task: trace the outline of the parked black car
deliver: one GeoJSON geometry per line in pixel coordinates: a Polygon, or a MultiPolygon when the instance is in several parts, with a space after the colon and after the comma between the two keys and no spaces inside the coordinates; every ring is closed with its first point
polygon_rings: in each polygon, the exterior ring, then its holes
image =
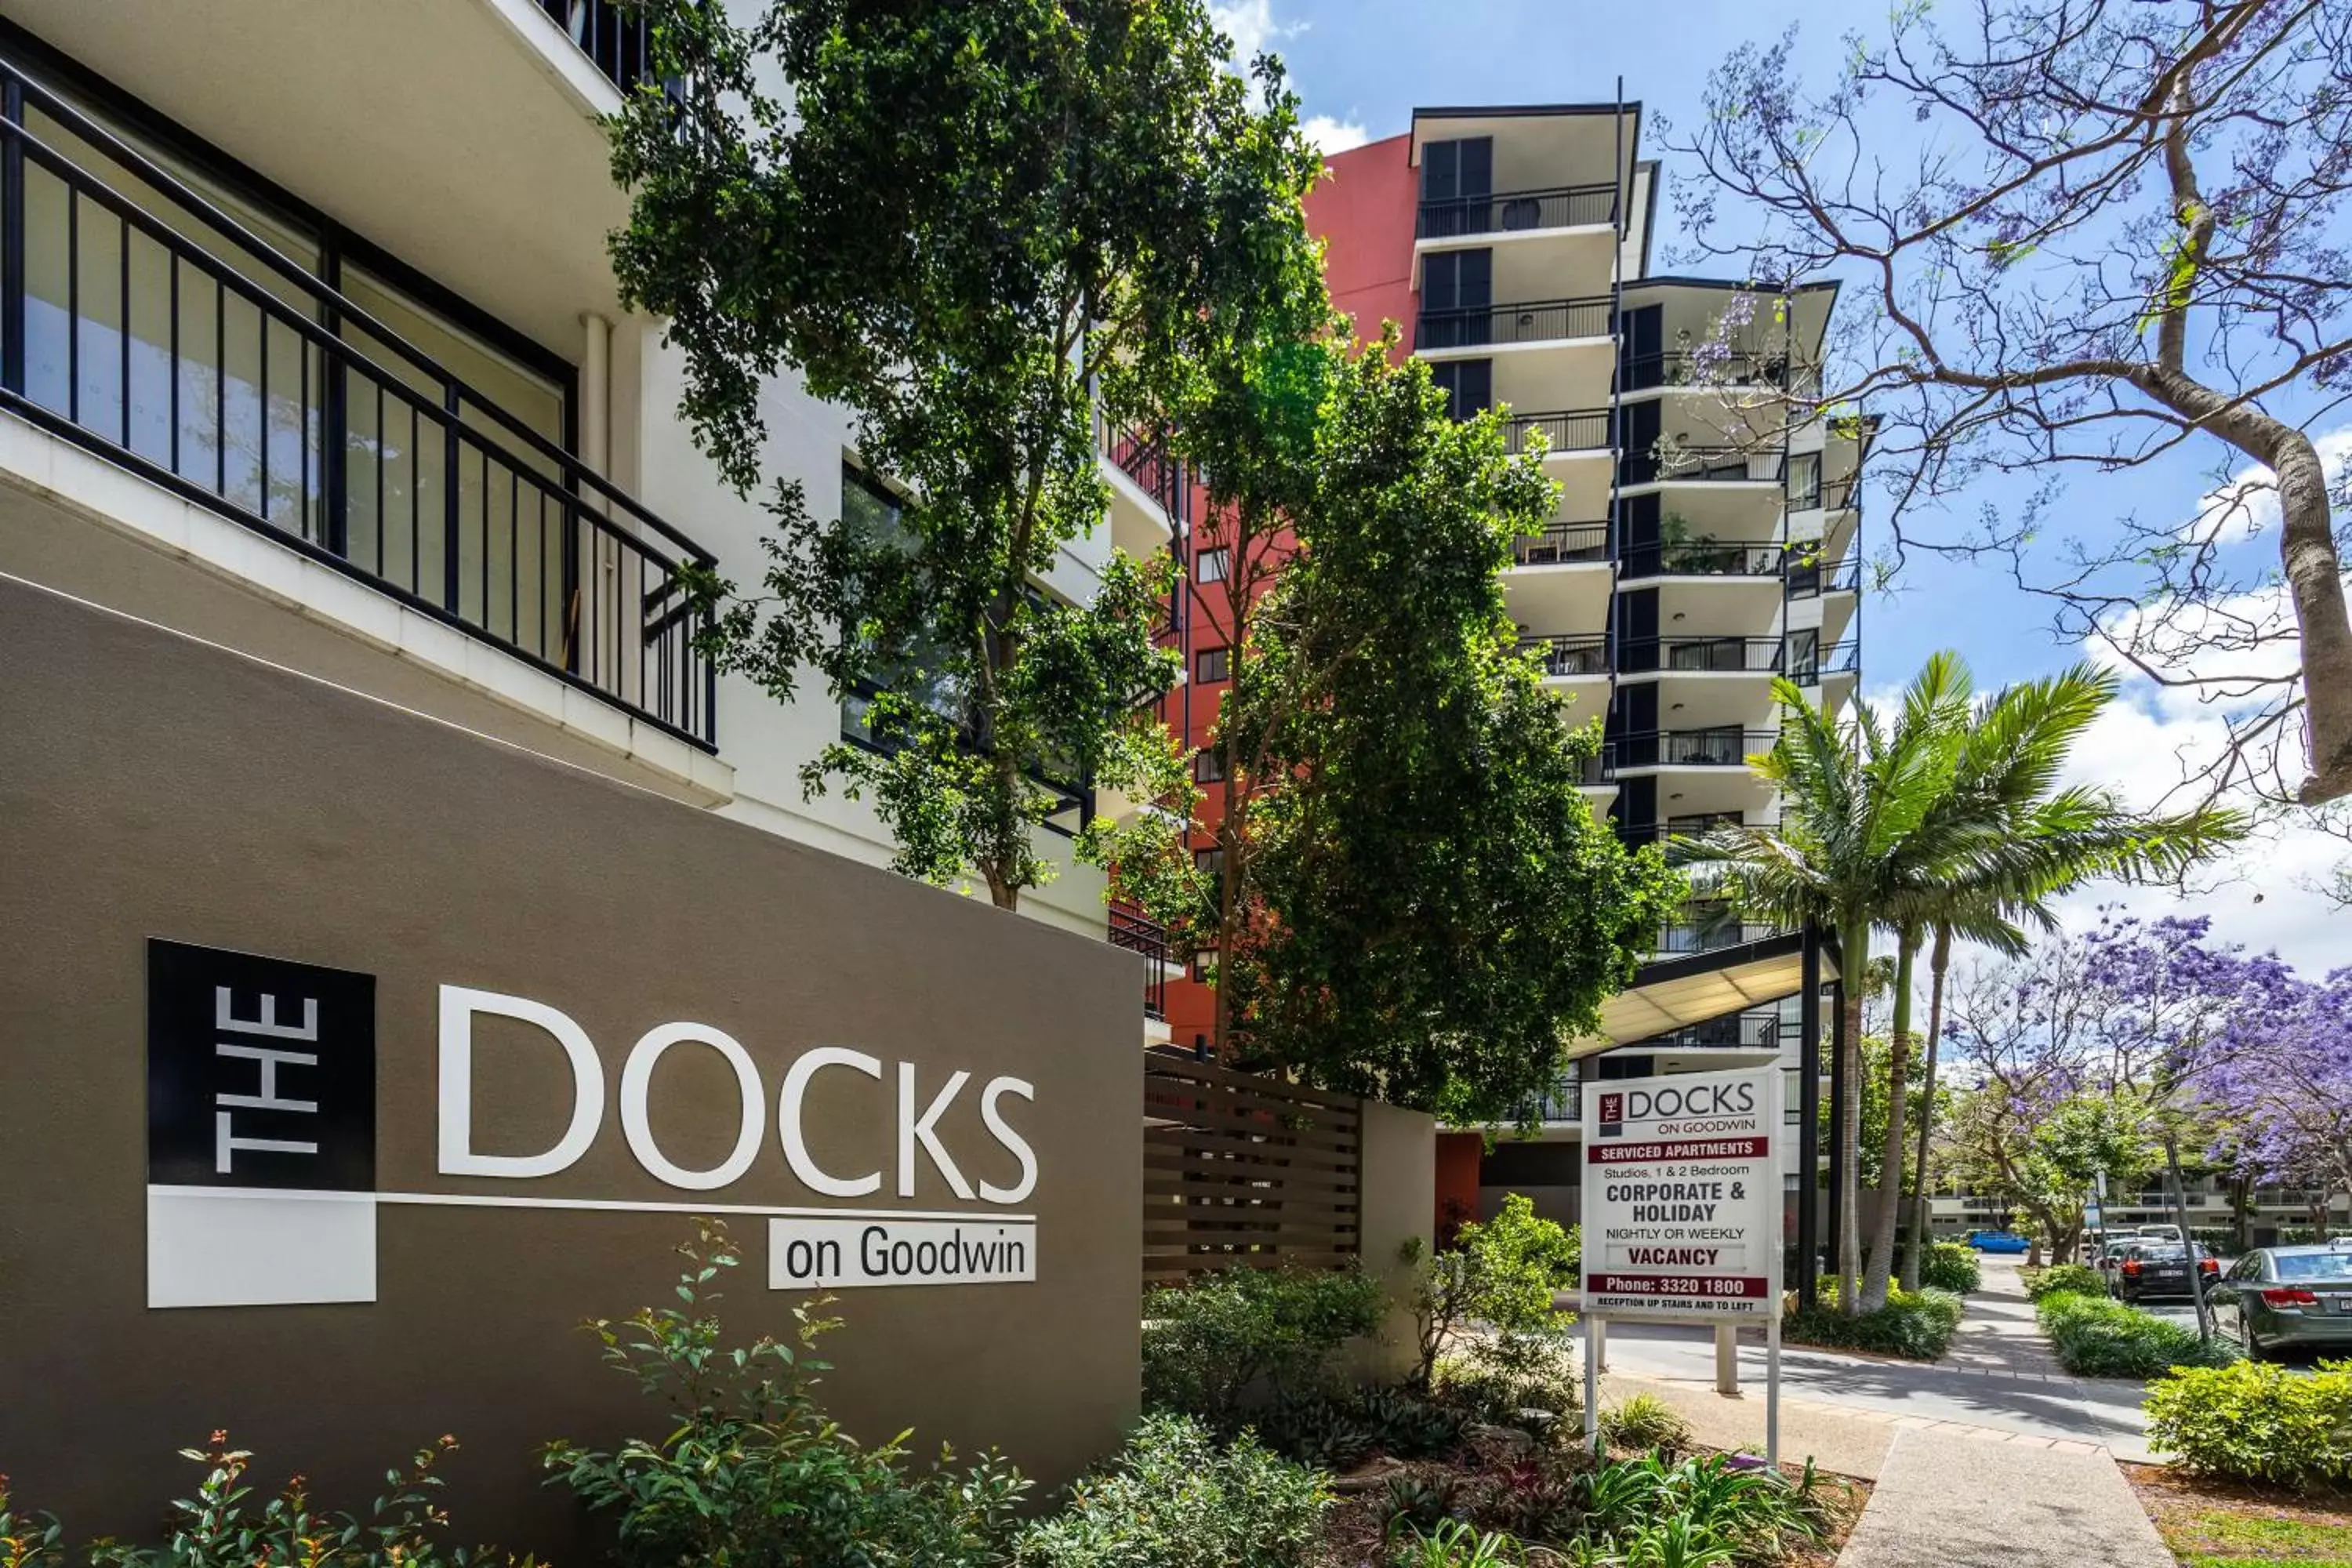
{"type": "MultiPolygon", "coordinates": [[[[2126,1252],[2111,1278],[2116,1298],[2129,1303],[2158,1297],[2190,1298],[2191,1249],[2176,1243],[2157,1241],[2137,1244],[2126,1252]]],[[[2218,1264],[2202,1247],[2194,1247],[2195,1265],[2210,1283],[2218,1276],[2218,1264]]]]}

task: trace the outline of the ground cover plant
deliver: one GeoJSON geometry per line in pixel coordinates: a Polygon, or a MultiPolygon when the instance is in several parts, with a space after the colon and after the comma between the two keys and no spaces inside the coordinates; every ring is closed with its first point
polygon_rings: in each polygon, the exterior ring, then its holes
{"type": "Polygon", "coordinates": [[[2178,1465],[2123,1466],[2123,1469],[2165,1543],[2187,1568],[2342,1568],[2352,1562],[2352,1500],[2340,1490],[2299,1493],[2189,1473],[2178,1465]]]}
{"type": "Polygon", "coordinates": [[[2158,1376],[2176,1367],[2211,1367],[2227,1364],[2237,1353],[2223,1342],[2201,1341],[2195,1331],[2130,1306],[2097,1296],[2064,1291],[2045,1291],[2036,1305],[2036,1317],[2064,1369],[2078,1375],[2144,1379],[2158,1376]]]}
{"type": "Polygon", "coordinates": [[[1247,1433],[1227,1443],[1200,1424],[1174,1415],[1147,1416],[1118,1458],[1098,1474],[1075,1484],[1066,1509],[1022,1532],[1012,1556],[1018,1568],[1296,1568],[1314,1558],[1331,1497],[1323,1474],[1284,1460],[1247,1433]]]}
{"type": "Polygon", "coordinates": [[[1933,1362],[1945,1353],[1966,1310],[1959,1297],[1941,1289],[1925,1288],[1915,1293],[1890,1287],[1885,1307],[1851,1316],[1838,1311],[1838,1281],[1826,1276],[1820,1281],[1818,1306],[1792,1308],[1783,1315],[1782,1332],[1785,1342],[1933,1362]]]}

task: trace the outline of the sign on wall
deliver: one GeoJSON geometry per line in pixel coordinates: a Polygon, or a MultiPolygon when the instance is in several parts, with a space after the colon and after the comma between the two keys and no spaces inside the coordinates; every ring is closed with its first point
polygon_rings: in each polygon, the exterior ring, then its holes
{"type": "Polygon", "coordinates": [[[375,976],[156,939],[148,943],[148,1305],[162,1308],[369,1302],[377,1300],[376,1214],[383,1204],[589,1210],[746,1211],[767,1217],[770,1287],[782,1290],[868,1286],[1034,1282],[1038,1238],[1034,1215],[1002,1212],[1034,1193],[1038,1158],[1013,1119],[1035,1093],[1029,1080],[953,1070],[933,1082],[916,1067],[843,1046],[822,1046],[767,1063],[732,1036],[705,1024],[672,1020],[644,1032],[614,1076],[580,1023],[546,1002],[446,984],[437,988],[437,1173],[512,1184],[503,1193],[377,1190],[375,976]],[[562,1134],[547,1148],[494,1152],[477,1146],[474,1032],[484,1016],[526,1025],[550,1040],[547,1103],[568,1108],[562,1134]],[[674,1049],[712,1051],[732,1070],[736,1091],[722,1114],[732,1151],[717,1164],[693,1168],[674,1159],[654,1131],[657,1066],[674,1049]],[[811,1147],[804,1101],[822,1074],[865,1081],[877,1135],[857,1165],[826,1165],[811,1147]],[[997,1212],[750,1205],[726,1202],[726,1191],[767,1163],[786,1172],[812,1198],[921,1197],[942,1186],[956,1199],[999,1206],[997,1212]],[[603,1139],[616,1136],[633,1163],[678,1199],[614,1201],[560,1183],[603,1139]],[[941,1122],[959,1104],[977,1106],[985,1148],[957,1147],[941,1122]],[[1018,1178],[1009,1185],[967,1176],[966,1167],[1010,1157],[1018,1178]]]}
{"type": "Polygon", "coordinates": [[[1780,1316],[1782,1184],[1776,1141],[1782,1135],[1782,1073],[1778,1067],[1584,1083],[1585,1169],[1582,1189],[1583,1304],[1585,1313],[1767,1321],[1780,1316]]]}

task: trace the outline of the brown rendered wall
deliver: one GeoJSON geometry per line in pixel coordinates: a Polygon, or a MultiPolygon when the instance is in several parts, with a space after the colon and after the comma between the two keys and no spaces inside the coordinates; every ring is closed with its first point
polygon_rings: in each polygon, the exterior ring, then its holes
{"type": "MultiPolygon", "coordinates": [[[[1007,1102],[1039,1158],[1037,1281],[845,1289],[827,1391],[853,1433],[876,1441],[913,1426],[918,1447],[998,1446],[1047,1484],[1061,1482],[1113,1445],[1136,1412],[1139,1100],[1134,956],[598,778],[301,676],[0,577],[0,1458],[20,1506],[57,1510],[73,1535],[152,1532],[163,1504],[194,1479],[174,1451],[219,1426],[257,1453],[265,1487],[299,1468],[330,1506],[365,1506],[384,1468],[444,1431],[464,1445],[447,1470],[457,1533],[581,1562],[597,1553],[568,1499],[541,1488],[536,1447],[557,1435],[593,1441],[666,1428],[576,1325],[667,1299],[683,1214],[382,1205],[374,1304],[152,1310],[145,1305],[145,944],[151,936],[363,972],[377,977],[377,1190],[698,1202],[646,1175],[622,1143],[613,1097],[595,1143],[571,1171],[533,1183],[437,1173],[436,989],[445,983],[516,994],[561,1008],[587,1030],[614,1087],[630,1044],[656,1024],[691,1019],[732,1034],[760,1065],[771,1122],[761,1158],[708,1204],[964,1209],[927,1164],[916,1198],[823,1199],[799,1185],[775,1146],[773,1096],[790,1058],[822,1043],[917,1063],[926,1097],[953,1068],[1033,1080],[1035,1103],[1007,1102]]],[[[561,1132],[560,1053],[519,1024],[478,1037],[477,1148],[543,1151],[561,1132]]],[[[677,1049],[656,1071],[652,1131],[681,1166],[719,1164],[737,1131],[736,1082],[709,1050],[677,1049]]],[[[887,1087],[839,1072],[807,1120],[812,1152],[836,1171],[893,1165],[896,1137],[887,1087]]],[[[764,1222],[744,1215],[724,1316],[738,1333],[786,1332],[794,1296],[767,1290],[764,1222]]],[[[1014,1179],[968,1091],[940,1128],[974,1181],[1014,1179]]]]}

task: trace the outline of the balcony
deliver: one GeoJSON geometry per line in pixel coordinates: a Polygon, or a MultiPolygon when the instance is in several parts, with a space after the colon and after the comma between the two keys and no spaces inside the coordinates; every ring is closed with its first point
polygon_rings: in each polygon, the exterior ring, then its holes
{"type": "Polygon", "coordinates": [[[1677,350],[1644,354],[1628,354],[1621,361],[1620,391],[1628,394],[1662,388],[1699,387],[1733,387],[1780,388],[1785,382],[1786,362],[1740,351],[1677,350]]]}
{"type": "Polygon", "coordinates": [[[653,78],[650,23],[643,16],[625,16],[608,0],[537,0],[538,5],[616,88],[626,94],[653,78]]]}
{"type": "Polygon", "coordinates": [[[12,68],[0,66],[16,110],[0,124],[9,170],[0,217],[10,286],[0,294],[0,407],[706,752],[715,750],[715,673],[692,641],[702,627],[677,580],[681,565],[712,566],[715,557],[422,351],[408,337],[104,128],[12,68]]]}
{"type": "Polygon", "coordinates": [[[1748,756],[1769,752],[1777,740],[1777,731],[1743,730],[1737,728],[1712,728],[1697,730],[1649,731],[1612,737],[1619,770],[1655,768],[1746,768],[1748,756]]]}
{"type": "Polygon", "coordinates": [[[1860,592],[1861,559],[1853,556],[1826,567],[1808,546],[1791,546],[1786,573],[1787,591],[1790,599],[1814,598],[1824,595],[1854,594],[1860,592]]]}
{"type": "Polygon", "coordinates": [[[1685,910],[1684,918],[1661,928],[1655,952],[1665,955],[1701,953],[1764,940],[1782,933],[1780,928],[1766,923],[1741,921],[1727,910],[1707,910],[1695,905],[1685,910]]]}
{"type": "Polygon", "coordinates": [[[1658,672],[1768,675],[1781,672],[1785,647],[1782,638],[1732,636],[1679,636],[1626,642],[1619,648],[1618,669],[1626,674],[1658,672]]]}
{"type": "Polygon", "coordinates": [[[1606,452],[1614,446],[1612,413],[1609,408],[1514,416],[1504,422],[1507,448],[1514,456],[1528,451],[1530,437],[1540,434],[1545,441],[1548,456],[1573,452],[1606,452]]]}
{"type": "Polygon", "coordinates": [[[1684,445],[1659,451],[1623,453],[1620,458],[1620,482],[1628,486],[1649,484],[1766,484],[1778,486],[1782,483],[1782,455],[1779,450],[1759,451],[1732,445],[1684,445]]]}
{"type": "Polygon", "coordinates": [[[1187,467],[1171,455],[1163,438],[1129,428],[1117,427],[1097,417],[1097,446],[1107,462],[1150,504],[1148,509],[1114,487],[1112,512],[1113,542],[1140,558],[1182,536],[1192,518],[1192,486],[1187,467]]]}
{"type": "Polygon", "coordinates": [[[1517,645],[1523,655],[1534,655],[1545,679],[1606,679],[1612,671],[1607,636],[1601,634],[1574,634],[1556,636],[1522,637],[1517,645]]]}
{"type": "Polygon", "coordinates": [[[1414,344],[1417,353],[1607,338],[1612,332],[1612,301],[1608,295],[1426,311],[1419,316],[1414,344]]]}
{"type": "Polygon", "coordinates": [[[1551,524],[1537,534],[1520,536],[1513,542],[1514,565],[1523,567],[1607,563],[1611,557],[1609,540],[1611,524],[1605,521],[1551,524]]]}
{"type": "Polygon", "coordinates": [[[1167,985],[1171,966],[1166,930],[1133,906],[1113,902],[1108,908],[1107,934],[1110,945],[1142,955],[1146,962],[1143,997],[1144,1015],[1152,1021],[1165,1024],[1167,985]]]}
{"type": "Polygon", "coordinates": [[[1788,677],[1801,686],[1819,685],[1827,677],[1852,676],[1859,671],[1859,638],[1847,638],[1825,649],[1790,648],[1787,665],[1788,677]]]}
{"type": "Polygon", "coordinates": [[[1781,574],[1785,552],[1780,545],[1729,544],[1711,542],[1643,545],[1628,551],[1623,557],[1623,576],[1627,581],[1661,577],[1767,579],[1781,574]]]}
{"type": "Polygon", "coordinates": [[[1417,212],[1416,238],[1426,240],[1611,225],[1617,223],[1617,189],[1613,184],[1596,184],[1421,202],[1417,212]]]}
{"type": "Polygon", "coordinates": [[[1778,1008],[1762,1008],[1728,1015],[1677,1029],[1639,1043],[1639,1048],[1654,1051],[1725,1049],[1758,1051],[1777,1050],[1780,1045],[1780,1019],[1778,1008]]]}

